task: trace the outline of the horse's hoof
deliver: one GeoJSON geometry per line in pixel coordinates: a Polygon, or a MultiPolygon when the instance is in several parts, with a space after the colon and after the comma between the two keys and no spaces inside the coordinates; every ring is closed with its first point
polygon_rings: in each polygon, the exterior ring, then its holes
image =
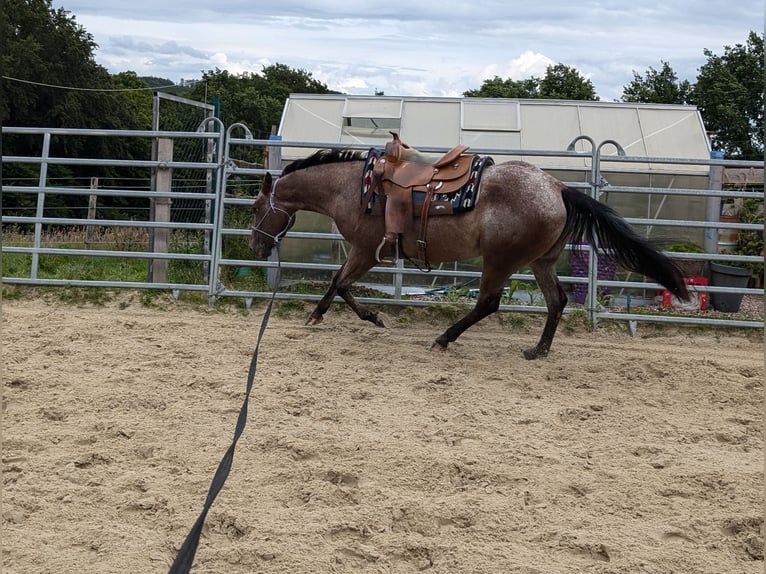
{"type": "Polygon", "coordinates": [[[320,316],[321,317],[316,317],[312,315],[308,319],[305,324],[307,326],[314,326],[320,324],[323,320],[324,319],[320,316]]]}
{"type": "Polygon", "coordinates": [[[432,351],[443,352],[447,350],[447,345],[443,345],[441,344],[437,341],[435,341],[432,345],[430,349],[430,351],[432,351]]]}
{"type": "Polygon", "coordinates": [[[377,312],[375,316],[374,323],[377,326],[383,328],[391,328],[391,321],[389,317],[385,314],[381,312],[377,312]]]}
{"type": "Polygon", "coordinates": [[[543,351],[536,347],[534,347],[523,351],[523,355],[525,359],[530,360],[534,360],[543,357],[547,356],[547,351],[543,351]]]}

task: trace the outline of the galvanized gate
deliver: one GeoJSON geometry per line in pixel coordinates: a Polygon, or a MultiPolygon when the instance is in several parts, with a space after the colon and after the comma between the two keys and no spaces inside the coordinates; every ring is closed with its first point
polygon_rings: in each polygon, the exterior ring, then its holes
{"type": "MultiPolygon", "coordinates": [[[[245,249],[249,232],[249,209],[265,172],[281,173],[280,148],[333,148],[323,142],[288,142],[254,139],[245,125],[224,126],[215,118],[206,118],[195,131],[146,131],[3,128],[3,136],[40,137],[40,154],[34,157],[2,156],[3,165],[22,165],[37,172],[33,180],[4,181],[3,192],[34,198],[34,208],[10,214],[4,205],[3,282],[9,285],[28,285],[171,290],[176,297],[185,292],[203,293],[211,304],[222,297],[242,298],[248,306],[254,299],[271,297],[271,286],[257,279],[278,264],[274,261],[253,261],[245,249]],[[156,152],[148,159],[58,157],[51,154],[51,141],[69,137],[121,138],[148,141],[156,152]],[[114,187],[90,181],[61,185],[48,175],[54,170],[72,166],[137,170],[143,175],[141,185],[114,187]],[[78,196],[89,206],[78,216],[59,217],[47,207],[64,196],[78,196]],[[92,272],[103,259],[120,260],[126,270],[124,276],[104,278],[92,272]],[[102,212],[99,203],[117,201],[136,206],[136,212],[102,212]],[[88,241],[52,241],[53,231],[76,230],[88,241]],[[199,219],[185,219],[173,210],[183,202],[190,209],[203,214],[199,219]],[[171,150],[194,149],[199,156],[180,161],[171,150]],[[137,278],[133,263],[147,266],[144,276],[137,278]],[[57,264],[58,258],[73,263],[71,269],[57,264]]],[[[763,199],[763,192],[722,190],[715,182],[716,171],[724,167],[763,168],[761,162],[735,162],[714,158],[707,161],[626,156],[618,141],[597,142],[581,136],[562,151],[474,149],[479,154],[529,157],[584,158],[587,166],[579,180],[566,182],[600,200],[613,194],[657,197],[661,207],[667,197],[695,198],[707,204],[703,218],[626,217],[629,222],[648,232],[657,228],[704,230],[706,245],[722,230],[763,231],[763,224],[719,222],[717,205],[724,198],[763,199]],[[704,189],[665,186],[610,185],[603,168],[608,162],[611,178],[616,165],[633,172],[649,162],[670,166],[700,165],[711,170],[711,185],[704,189]]],[[[598,276],[598,253],[588,250],[587,276],[562,275],[564,286],[587,285],[588,296],[582,308],[594,325],[600,319],[622,319],[634,326],[640,321],[763,328],[763,322],[695,315],[617,311],[599,296],[599,289],[610,288],[617,293],[643,292],[655,295],[661,288],[640,278],[603,279],[598,276]]],[[[415,284],[431,289],[438,281],[462,285],[480,277],[479,263],[467,266],[446,265],[425,276],[417,269],[401,261],[396,268],[376,267],[370,273],[379,289],[390,291],[390,298],[360,298],[361,302],[415,306],[438,305],[443,302],[408,297],[415,284]]],[[[288,255],[281,264],[285,277],[327,277],[339,269],[344,257],[344,239],[332,230],[331,222],[322,222],[319,228],[290,231],[285,244],[309,246],[310,257],[288,255]]],[[[674,256],[691,261],[758,262],[763,257],[713,253],[679,253],[674,256]]],[[[531,290],[507,301],[500,309],[521,312],[546,312],[531,290]]],[[[697,285],[701,293],[732,292],[763,296],[764,290],[697,285]]],[[[276,298],[318,300],[321,295],[279,292],[276,298]]],[[[533,286],[534,278],[530,273],[519,273],[511,280],[533,286]]],[[[422,149],[436,154],[447,148],[422,149]]],[[[345,147],[367,149],[362,145],[345,147]]]]}

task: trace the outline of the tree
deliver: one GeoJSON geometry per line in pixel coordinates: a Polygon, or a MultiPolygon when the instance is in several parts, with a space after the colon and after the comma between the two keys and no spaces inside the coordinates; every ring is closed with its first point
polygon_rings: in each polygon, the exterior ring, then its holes
{"type": "Polygon", "coordinates": [[[540,81],[539,89],[541,98],[550,99],[585,100],[586,101],[598,101],[592,82],[581,75],[575,68],[560,63],[553,66],[548,66],[546,74],[540,81]]]}
{"type": "MultiPolygon", "coordinates": [[[[54,9],[50,0],[5,0],[0,4],[3,18],[0,23],[0,35],[5,41],[2,57],[3,74],[13,79],[4,79],[0,85],[1,118],[4,125],[39,127],[64,127],[110,129],[132,129],[140,127],[141,119],[135,116],[135,107],[126,93],[112,91],[115,87],[108,71],[95,62],[94,51],[97,46],[90,35],[64,8],[54,9]]],[[[74,157],[88,148],[88,142],[84,138],[68,137],[54,142],[55,152],[74,157]]],[[[29,146],[26,150],[16,149],[18,153],[34,151],[32,139],[26,139],[29,146]]],[[[134,76],[129,87],[148,87],[142,81],[139,86],[134,76]]],[[[118,77],[118,87],[126,86],[127,77],[118,77]]],[[[19,145],[26,138],[17,138],[19,145]]]]}
{"type": "MultiPolygon", "coordinates": [[[[131,72],[113,77],[94,60],[95,41],[64,8],[54,9],[50,0],[4,0],[1,4],[0,36],[5,42],[1,56],[4,75],[14,79],[4,79],[0,85],[0,114],[5,125],[20,127],[119,129],[149,128],[145,114],[138,113],[149,92],[114,92],[114,88],[139,89],[148,87],[131,72]]],[[[97,138],[77,136],[52,137],[50,152],[52,156],[101,158],[148,159],[151,148],[144,142],[126,138],[97,138]]],[[[128,178],[140,175],[138,168],[120,170],[114,167],[49,165],[48,180],[64,187],[75,185],[91,177],[128,178]]],[[[4,152],[10,155],[39,156],[43,139],[37,135],[3,135],[4,152]]],[[[7,184],[35,181],[40,167],[30,164],[11,163],[3,167],[3,181],[7,184]]],[[[46,197],[46,210],[58,203],[64,215],[67,209],[81,207],[88,199],[81,196],[54,196],[46,197]]],[[[6,194],[3,208],[7,212],[34,203],[35,197],[29,194],[6,194]]]]}
{"type": "Polygon", "coordinates": [[[547,67],[545,76],[541,78],[532,77],[522,80],[503,79],[498,76],[484,81],[478,90],[469,90],[463,93],[465,97],[550,99],[585,100],[594,101],[598,99],[591,81],[584,78],[576,69],[560,64],[547,67]]]}
{"type": "Polygon", "coordinates": [[[114,89],[121,89],[126,91],[121,95],[124,104],[129,107],[126,111],[128,116],[132,118],[132,122],[135,129],[150,130],[152,127],[153,94],[147,81],[143,78],[139,78],[135,72],[128,71],[116,74],[111,76],[111,82],[114,89]]]}
{"type": "Polygon", "coordinates": [[[311,73],[301,69],[293,69],[283,64],[276,63],[270,66],[263,66],[261,75],[265,81],[269,84],[269,89],[272,95],[284,102],[288,97],[290,93],[331,93],[325,84],[313,78],[311,73]]]}
{"type": "Polygon", "coordinates": [[[248,126],[256,137],[268,137],[272,126],[279,124],[285,102],[291,93],[331,93],[326,85],[313,78],[311,73],[304,70],[296,70],[278,63],[270,66],[264,66],[260,74],[246,72],[236,75],[218,69],[205,72],[201,81],[197,83],[187,96],[200,102],[217,96],[221,104],[221,119],[227,124],[241,122],[248,126]]]}
{"type": "Polygon", "coordinates": [[[763,36],[751,31],[745,44],[724,47],[724,53],[721,57],[706,49],[704,52],[708,60],[700,69],[696,84],[691,92],[690,101],[700,109],[707,128],[714,133],[712,141],[713,148],[724,152],[727,158],[758,160],[763,158],[764,148],[763,120],[764,62],[763,36]]]}
{"type": "Polygon", "coordinates": [[[679,82],[676,74],[668,62],[662,61],[662,69],[658,71],[650,67],[644,76],[639,75],[634,69],[633,74],[633,79],[629,85],[624,87],[621,101],[625,102],[642,103],[673,104],[688,104],[692,86],[687,80],[679,82]]]}
{"type": "Polygon", "coordinates": [[[111,81],[106,69],[96,64],[93,55],[96,45],[90,35],[63,8],[55,9],[51,6],[51,0],[5,0],[2,4],[2,35],[6,44],[1,58],[4,74],[22,81],[5,80],[2,85],[2,119],[4,123],[17,126],[88,127],[100,114],[94,114],[93,105],[103,107],[104,98],[93,98],[93,94],[75,90],[65,90],[52,86],[69,86],[77,88],[98,89],[111,89],[111,81]]]}
{"type": "Polygon", "coordinates": [[[478,90],[467,90],[463,95],[467,97],[502,98],[512,98],[516,99],[535,98],[539,98],[539,79],[532,77],[524,80],[516,81],[495,76],[495,77],[484,81],[478,90]]]}

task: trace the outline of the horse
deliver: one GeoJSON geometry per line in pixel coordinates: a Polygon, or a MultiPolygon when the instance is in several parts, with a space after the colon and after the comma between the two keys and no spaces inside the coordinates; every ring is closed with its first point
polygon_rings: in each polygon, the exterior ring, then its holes
{"type": "MultiPolygon", "coordinates": [[[[546,320],[539,340],[535,346],[523,351],[523,356],[529,360],[547,356],[564,309],[568,300],[556,273],[556,262],[568,242],[588,242],[593,249],[606,245],[619,264],[628,270],[647,276],[663,286],[680,299],[688,301],[689,295],[681,271],[673,262],[633,229],[615,210],[583,193],[571,188],[532,164],[520,161],[510,161],[487,166],[478,185],[475,207],[465,212],[427,218],[428,259],[435,263],[465,260],[479,256],[483,259],[479,293],[473,308],[436,338],[430,350],[444,350],[471,326],[498,310],[505,285],[512,274],[526,267],[531,269],[547,306],[546,320]]],[[[383,214],[360,209],[360,191],[369,151],[322,149],[285,167],[277,179],[267,172],[255,201],[249,246],[255,259],[266,259],[280,240],[294,224],[296,211],[305,210],[327,215],[350,245],[347,259],[333,277],[329,288],[305,322],[309,325],[319,324],[337,294],[361,319],[383,327],[384,319],[376,312],[358,304],[350,292],[350,287],[383,258],[417,253],[419,238],[417,233],[402,233],[395,244],[380,241],[386,231],[383,214]]]]}

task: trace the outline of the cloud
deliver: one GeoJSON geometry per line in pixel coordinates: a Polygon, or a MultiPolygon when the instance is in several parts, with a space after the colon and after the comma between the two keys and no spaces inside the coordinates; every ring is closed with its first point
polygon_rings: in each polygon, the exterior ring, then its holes
{"type": "Polygon", "coordinates": [[[495,76],[499,76],[503,78],[510,78],[517,81],[533,77],[544,77],[548,66],[557,64],[552,59],[545,55],[538,52],[530,51],[525,51],[517,57],[504,64],[494,64],[487,67],[483,70],[482,74],[484,78],[490,78],[495,76]]]}
{"type": "Polygon", "coordinates": [[[213,4],[206,0],[185,0],[182,7],[169,0],[134,0],[124,3],[97,0],[53,0],[65,5],[99,44],[95,59],[114,73],[131,69],[142,75],[152,75],[174,79],[200,77],[202,71],[218,67],[235,73],[260,71],[264,63],[279,63],[308,71],[333,90],[369,94],[377,90],[390,95],[459,95],[496,75],[517,80],[544,75],[548,65],[561,63],[574,68],[591,81],[603,99],[618,99],[635,70],[641,73],[667,60],[681,79],[695,80],[698,68],[706,62],[705,47],[721,54],[724,46],[744,42],[754,23],[762,18],[763,4],[754,0],[696,2],[691,0],[640,0],[624,6],[607,0],[550,0],[545,3],[519,3],[502,0],[475,0],[469,3],[451,3],[447,11],[443,0],[424,0],[407,4],[338,0],[222,0],[213,4]]]}

